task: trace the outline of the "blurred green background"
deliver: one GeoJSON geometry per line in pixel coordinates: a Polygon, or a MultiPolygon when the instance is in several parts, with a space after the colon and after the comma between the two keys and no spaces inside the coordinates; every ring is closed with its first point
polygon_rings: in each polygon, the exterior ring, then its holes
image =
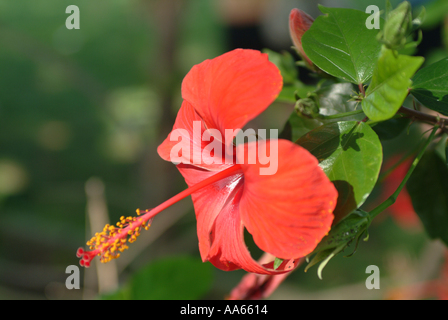
{"type": "MultiPolygon", "coordinates": [[[[319,13],[316,2],[285,0],[37,0],[0,0],[0,299],[95,299],[99,297],[146,299],[220,299],[225,297],[244,275],[243,271],[223,272],[200,260],[197,244],[195,217],[190,199],[183,200],[157,217],[149,231],[144,231],[138,241],[113,262],[81,270],[81,290],[68,290],[65,286],[67,265],[79,265],[75,253],[92,233],[101,230],[106,222],[114,223],[122,216],[134,215],[135,208],[152,208],[187,187],[175,166],[159,158],[156,149],[170,130],[181,103],[180,88],[182,79],[193,65],[237,47],[259,49],[292,50],[287,27],[290,9],[298,7],[316,17],[319,13]],[[78,5],[80,12],[80,29],[68,30],[65,25],[68,5],[78,5]]],[[[372,226],[369,242],[360,244],[358,252],[349,260],[339,255],[325,268],[323,281],[318,280],[315,267],[305,274],[302,267],[289,276],[271,298],[276,299],[338,298],[367,299],[395,298],[393,289],[427,280],[436,275],[442,249],[438,244],[430,242],[420,228],[406,230],[386,216],[372,226]],[[382,289],[370,291],[365,288],[366,267],[373,264],[381,268],[382,289]]],[[[448,21],[446,16],[448,1],[427,1],[428,13],[421,54],[434,61],[448,55],[448,21]]],[[[292,105],[276,103],[257,119],[258,126],[281,129],[293,109],[292,105]]],[[[383,9],[384,1],[318,1],[323,5],[364,9],[374,3],[383,9]]],[[[397,152],[397,145],[412,145],[416,135],[405,135],[385,146],[385,154],[397,152]]],[[[248,243],[256,258],[258,253],[248,237],[248,243]]],[[[302,75],[306,80],[306,70],[300,70],[302,75]]]]}

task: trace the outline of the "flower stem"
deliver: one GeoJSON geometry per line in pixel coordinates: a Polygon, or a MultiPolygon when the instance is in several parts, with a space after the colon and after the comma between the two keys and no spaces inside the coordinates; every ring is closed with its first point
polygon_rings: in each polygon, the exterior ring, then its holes
{"type": "Polygon", "coordinates": [[[358,86],[359,89],[361,94],[365,97],[365,92],[364,87],[362,83],[359,83],[358,86]]]}
{"type": "Polygon", "coordinates": [[[418,164],[422,157],[425,151],[434,138],[436,131],[440,128],[437,124],[433,129],[429,137],[426,141],[424,145],[419,152],[408,171],[405,177],[394,193],[385,201],[374,209],[369,213],[371,219],[375,218],[377,215],[393,204],[394,204],[399,194],[407,182],[409,178],[418,164]]]}

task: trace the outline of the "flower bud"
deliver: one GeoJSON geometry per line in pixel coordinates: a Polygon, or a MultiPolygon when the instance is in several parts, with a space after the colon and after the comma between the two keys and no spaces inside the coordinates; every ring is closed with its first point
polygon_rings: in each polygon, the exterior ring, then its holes
{"type": "Polygon", "coordinates": [[[308,58],[303,49],[301,40],[304,33],[309,29],[311,25],[314,21],[314,19],[306,13],[298,9],[292,9],[290,14],[289,21],[290,32],[291,38],[296,49],[301,58],[305,61],[306,66],[315,71],[315,67],[311,60],[308,58]]]}
{"type": "Polygon", "coordinates": [[[295,106],[295,110],[300,116],[311,119],[319,118],[320,117],[319,112],[319,108],[318,103],[313,97],[309,97],[307,98],[301,99],[297,101],[295,106]]]}
{"type": "Polygon", "coordinates": [[[412,18],[412,11],[411,6],[409,2],[405,1],[396,8],[389,13],[386,19],[386,22],[383,31],[379,33],[378,37],[381,42],[385,44],[387,48],[395,50],[402,48],[406,43],[407,37],[412,30],[413,21],[412,18]]]}

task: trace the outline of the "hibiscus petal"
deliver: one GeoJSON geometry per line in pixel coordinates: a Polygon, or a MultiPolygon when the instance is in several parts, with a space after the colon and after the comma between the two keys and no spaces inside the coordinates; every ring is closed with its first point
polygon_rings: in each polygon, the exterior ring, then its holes
{"type": "MultiPolygon", "coordinates": [[[[195,210],[197,221],[197,232],[198,236],[200,253],[203,261],[209,261],[220,269],[228,271],[242,268],[247,271],[263,274],[278,274],[290,271],[297,266],[298,260],[285,261],[280,267],[275,270],[273,268],[273,261],[263,266],[253,260],[245,245],[243,238],[243,232],[244,228],[241,222],[238,202],[240,198],[243,185],[242,171],[235,174],[199,190],[192,194],[192,198],[195,210]]],[[[204,170],[190,165],[183,165],[181,164],[177,166],[189,186],[192,186],[217,173],[216,172],[204,170]]]]}
{"type": "MultiPolygon", "coordinates": [[[[214,128],[219,130],[223,138],[225,137],[225,129],[239,129],[262,112],[275,100],[282,88],[282,78],[279,70],[273,63],[269,62],[267,55],[254,50],[236,49],[211,60],[207,60],[193,67],[183,80],[182,87],[182,97],[192,104],[205,123],[207,128],[214,128]]],[[[226,141],[226,145],[230,145],[232,141],[226,141]]]]}
{"type": "MultiPolygon", "coordinates": [[[[226,178],[220,181],[199,190],[192,194],[192,198],[195,210],[197,221],[197,231],[199,243],[199,248],[203,261],[206,261],[208,256],[211,245],[210,235],[216,218],[223,208],[230,200],[237,189],[241,188],[242,171],[226,178]]],[[[177,167],[185,179],[186,183],[190,186],[192,186],[217,173],[216,172],[203,170],[193,166],[187,165],[178,165],[177,167]]]]}
{"type": "MultiPolygon", "coordinates": [[[[233,300],[257,300],[264,299],[270,296],[286,278],[290,273],[290,272],[287,273],[271,275],[250,273],[246,274],[235,288],[233,288],[228,298],[226,299],[233,300]]],[[[270,261],[275,258],[271,255],[266,253],[259,259],[258,263],[262,263],[270,261]]]]}
{"type": "Polygon", "coordinates": [[[297,9],[292,9],[289,19],[290,36],[299,54],[306,63],[314,70],[314,65],[312,61],[308,57],[304,51],[302,45],[302,37],[304,33],[308,30],[314,21],[314,19],[306,13],[301,10],[297,9]]]}
{"type": "Polygon", "coordinates": [[[266,268],[255,261],[251,256],[244,242],[244,227],[240,216],[239,203],[244,189],[239,188],[231,199],[231,201],[226,204],[217,217],[212,231],[210,235],[212,243],[207,259],[218,268],[225,271],[230,271],[242,268],[248,272],[263,274],[280,274],[290,271],[298,265],[299,260],[297,259],[289,263],[286,261],[276,270],[272,269],[272,262],[269,264],[270,268],[266,268]]]}
{"type": "Polygon", "coordinates": [[[209,141],[205,141],[202,138],[206,130],[204,123],[191,104],[186,101],[184,101],[178,113],[173,129],[157,150],[161,158],[167,161],[180,162],[184,164],[193,164],[198,167],[210,170],[223,170],[230,165],[226,165],[224,145],[220,141],[216,141],[218,144],[218,148],[211,152],[204,152],[205,148],[211,147],[214,140],[213,135],[209,141]],[[172,152],[174,150],[178,159],[174,161],[172,152]],[[177,150],[189,150],[186,152],[181,152],[177,150]]]}
{"type": "Polygon", "coordinates": [[[237,159],[241,162],[244,175],[244,187],[240,204],[241,217],[246,228],[252,235],[256,244],[264,251],[270,253],[279,258],[288,259],[302,257],[312,252],[315,247],[330,229],[333,218],[333,212],[337,198],[337,191],[318,165],[318,160],[302,147],[285,140],[275,140],[258,144],[260,155],[256,164],[247,164],[247,155],[257,149],[257,143],[250,143],[237,147],[237,159]],[[260,168],[267,167],[260,164],[266,161],[265,150],[271,150],[271,143],[278,143],[278,155],[270,155],[272,161],[278,160],[276,173],[269,175],[260,175],[260,168]]]}

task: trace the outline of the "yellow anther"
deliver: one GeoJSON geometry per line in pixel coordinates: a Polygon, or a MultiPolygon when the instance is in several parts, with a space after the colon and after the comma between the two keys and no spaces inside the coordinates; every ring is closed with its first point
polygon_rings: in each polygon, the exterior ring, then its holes
{"type": "MultiPolygon", "coordinates": [[[[102,232],[96,233],[87,243],[87,244],[91,250],[98,250],[98,256],[100,256],[100,261],[104,263],[117,258],[121,255],[117,252],[122,252],[129,248],[126,244],[127,242],[131,243],[135,242],[142,228],[149,229],[150,224],[141,218],[120,216],[120,221],[115,224],[117,225],[105,225],[102,232]],[[127,232],[123,231],[127,228],[127,232]]],[[[142,213],[138,208],[136,211],[139,216],[142,213]]]]}

